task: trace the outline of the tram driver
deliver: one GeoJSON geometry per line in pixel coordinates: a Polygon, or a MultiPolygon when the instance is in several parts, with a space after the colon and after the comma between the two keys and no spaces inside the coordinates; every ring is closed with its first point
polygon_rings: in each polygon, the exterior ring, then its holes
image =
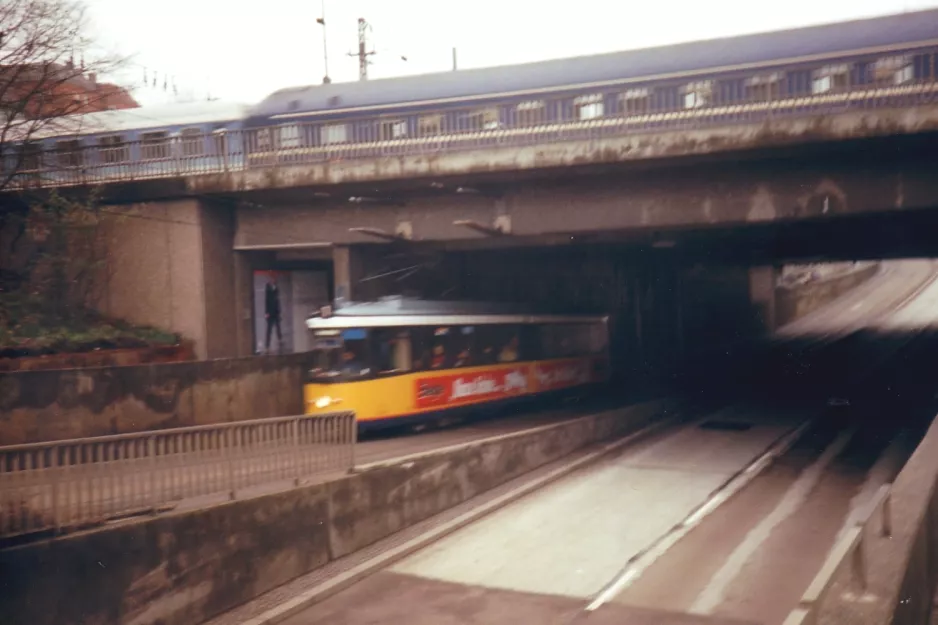
{"type": "Polygon", "coordinates": [[[342,355],[342,360],[341,371],[343,374],[356,375],[361,374],[363,367],[362,363],[358,359],[354,351],[350,349],[346,349],[342,355]]]}

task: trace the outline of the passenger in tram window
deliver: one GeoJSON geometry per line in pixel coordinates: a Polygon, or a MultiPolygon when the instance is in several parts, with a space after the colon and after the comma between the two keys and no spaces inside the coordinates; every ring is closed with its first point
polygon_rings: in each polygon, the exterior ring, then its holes
{"type": "Polygon", "coordinates": [[[501,351],[498,358],[499,362],[513,362],[518,360],[518,354],[519,340],[516,334],[510,340],[501,351]]]}
{"type": "Polygon", "coordinates": [[[470,352],[468,348],[461,351],[458,355],[453,365],[455,367],[464,367],[470,365],[470,352]]]}
{"type": "Polygon", "coordinates": [[[343,353],[343,361],[341,369],[342,373],[358,375],[363,372],[363,365],[354,351],[350,349],[346,349],[343,353]]]}
{"type": "Polygon", "coordinates": [[[445,360],[446,356],[444,346],[441,344],[436,344],[433,349],[433,355],[431,361],[431,369],[439,369],[445,367],[445,360]]]}

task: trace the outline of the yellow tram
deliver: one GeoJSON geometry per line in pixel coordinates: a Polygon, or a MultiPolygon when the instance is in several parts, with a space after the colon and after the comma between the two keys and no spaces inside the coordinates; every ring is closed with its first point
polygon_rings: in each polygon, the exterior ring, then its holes
{"type": "Polygon", "coordinates": [[[303,390],[308,415],[343,410],[355,410],[360,430],[383,426],[429,421],[493,405],[577,389],[608,381],[609,373],[607,317],[575,315],[564,316],[520,314],[494,304],[441,302],[386,298],[377,302],[350,304],[306,319],[311,336],[314,362],[303,390]]]}

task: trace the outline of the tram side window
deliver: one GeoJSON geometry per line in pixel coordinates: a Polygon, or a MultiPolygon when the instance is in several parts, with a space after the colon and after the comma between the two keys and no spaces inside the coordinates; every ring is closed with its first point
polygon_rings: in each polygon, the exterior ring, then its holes
{"type": "Polygon", "coordinates": [[[475,340],[476,350],[478,354],[478,364],[489,364],[513,362],[526,359],[522,347],[521,326],[511,325],[494,324],[478,326],[475,340]]]}
{"type": "Polygon", "coordinates": [[[475,342],[475,334],[476,328],[473,326],[461,326],[454,329],[450,342],[453,358],[452,366],[457,368],[478,365],[478,357],[475,342]]]}
{"type": "Polygon", "coordinates": [[[367,342],[368,332],[363,329],[348,329],[339,331],[332,331],[320,333],[315,336],[313,347],[314,355],[314,366],[310,373],[314,379],[344,378],[366,377],[371,371],[371,366],[367,342]]]}
{"type": "Polygon", "coordinates": [[[601,352],[605,345],[601,330],[592,324],[584,324],[570,324],[548,325],[541,326],[541,344],[544,358],[572,358],[601,352]]]}
{"type": "Polygon", "coordinates": [[[373,331],[373,352],[375,356],[376,370],[378,374],[392,374],[410,372],[413,368],[413,343],[410,328],[391,328],[387,329],[383,328],[373,331]]]}

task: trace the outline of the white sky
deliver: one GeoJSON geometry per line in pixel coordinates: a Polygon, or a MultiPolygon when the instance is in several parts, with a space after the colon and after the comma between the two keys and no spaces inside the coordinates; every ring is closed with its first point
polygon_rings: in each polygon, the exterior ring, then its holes
{"type": "MultiPolygon", "coordinates": [[[[325,0],[330,74],[334,82],[357,80],[357,60],[346,55],[357,48],[357,17],[363,17],[372,24],[371,40],[378,54],[373,55],[368,77],[375,78],[448,70],[452,63],[452,47],[457,47],[459,68],[479,67],[581,55],[814,24],[938,6],[938,0],[788,0],[769,2],[746,0],[586,0],[573,1],[542,0],[325,0]]],[[[173,94],[162,92],[163,76],[174,77],[179,90],[201,99],[208,93],[220,99],[253,103],[282,87],[320,83],[324,74],[322,28],[315,21],[321,14],[321,0],[160,0],[154,3],[131,0],[86,0],[96,41],[110,49],[135,58],[122,82],[138,87],[147,68],[150,81],[155,70],[159,87],[133,90],[141,104],[173,101],[173,94]]]]}

